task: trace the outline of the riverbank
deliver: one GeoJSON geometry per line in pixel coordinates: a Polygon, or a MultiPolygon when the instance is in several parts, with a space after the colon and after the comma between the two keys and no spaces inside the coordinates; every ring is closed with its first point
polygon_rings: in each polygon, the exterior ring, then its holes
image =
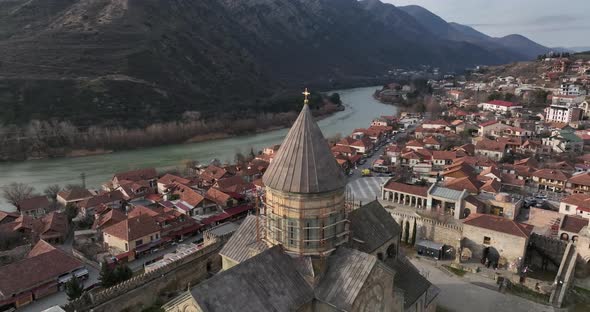
{"type": "MultiPolygon", "coordinates": [[[[80,175],[84,172],[86,185],[91,188],[99,187],[103,183],[111,178],[113,173],[141,168],[152,167],[163,170],[174,168],[181,168],[183,160],[193,160],[207,165],[214,157],[223,162],[233,162],[237,152],[247,154],[251,149],[260,150],[271,145],[278,144],[282,141],[287,132],[286,128],[259,133],[255,133],[188,144],[174,144],[155,147],[121,151],[116,151],[107,154],[73,158],[59,158],[25,161],[0,162],[0,186],[16,182],[24,183],[33,186],[39,194],[46,186],[54,184],[64,185],[81,183],[80,175]]],[[[372,94],[378,87],[370,87],[332,91],[339,93],[346,109],[322,118],[319,124],[325,136],[346,135],[356,128],[367,127],[373,118],[383,115],[394,115],[398,111],[397,107],[380,103],[372,98],[372,94]]],[[[0,208],[13,209],[0,198],[0,208]]]]}
{"type": "MultiPolygon", "coordinates": [[[[34,160],[93,156],[129,150],[133,150],[178,144],[190,144],[273,131],[288,127],[297,117],[297,111],[270,113],[249,114],[254,117],[226,116],[218,119],[204,120],[197,114],[186,114],[177,122],[153,124],[144,128],[129,129],[121,127],[108,128],[92,127],[82,131],[66,123],[36,122],[26,130],[26,134],[20,134],[15,137],[0,136],[0,161],[25,161],[34,160]]],[[[324,98],[322,104],[315,104],[314,115],[319,119],[323,119],[343,110],[345,106],[333,104],[324,98]]]]}

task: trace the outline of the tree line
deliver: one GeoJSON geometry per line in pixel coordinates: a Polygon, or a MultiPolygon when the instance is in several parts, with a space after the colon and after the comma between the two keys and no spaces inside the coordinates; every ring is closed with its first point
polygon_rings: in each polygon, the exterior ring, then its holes
{"type": "MultiPolygon", "coordinates": [[[[297,111],[281,112],[252,113],[249,117],[227,115],[223,117],[204,119],[199,112],[185,112],[178,121],[153,124],[144,128],[128,128],[124,125],[114,126],[93,126],[85,128],[77,127],[69,121],[45,120],[32,120],[25,126],[9,125],[0,125],[0,160],[21,160],[33,158],[44,158],[65,156],[73,150],[120,150],[187,142],[196,137],[204,139],[208,136],[225,135],[232,136],[280,127],[288,127],[298,115],[297,111]]],[[[313,101],[314,115],[325,115],[339,110],[339,105],[326,105],[313,101]]],[[[327,101],[340,101],[339,95],[331,95],[327,101]]]]}

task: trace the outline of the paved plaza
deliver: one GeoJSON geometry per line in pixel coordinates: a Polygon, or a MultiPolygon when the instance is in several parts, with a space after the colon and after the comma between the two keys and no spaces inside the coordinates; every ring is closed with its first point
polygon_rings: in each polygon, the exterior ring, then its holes
{"type": "Polygon", "coordinates": [[[376,199],[380,199],[381,185],[387,181],[390,177],[365,177],[363,178],[359,178],[351,182],[347,185],[347,189],[354,198],[355,201],[361,201],[365,203],[373,201],[376,199]]]}
{"type": "Polygon", "coordinates": [[[428,261],[412,259],[411,261],[420,271],[431,282],[441,290],[439,297],[439,306],[443,307],[450,311],[457,312],[499,312],[503,311],[518,312],[547,312],[554,311],[553,307],[540,304],[512,295],[500,293],[492,280],[487,280],[484,278],[468,274],[461,278],[451,274],[451,275],[445,273],[428,261]]]}

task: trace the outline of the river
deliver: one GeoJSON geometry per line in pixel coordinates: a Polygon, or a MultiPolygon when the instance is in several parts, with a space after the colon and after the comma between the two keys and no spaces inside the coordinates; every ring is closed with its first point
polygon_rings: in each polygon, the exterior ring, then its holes
{"type": "MultiPolygon", "coordinates": [[[[260,150],[267,146],[280,143],[289,129],[282,129],[263,133],[197,143],[172,145],[117,152],[110,154],[73,158],[61,158],[0,163],[0,186],[15,182],[19,182],[31,185],[40,193],[47,185],[56,184],[63,186],[69,184],[77,184],[81,182],[80,176],[83,172],[86,177],[86,183],[89,188],[98,188],[103,183],[110,179],[114,173],[138,168],[153,167],[161,169],[172,168],[181,165],[182,160],[190,159],[205,163],[217,158],[222,161],[232,162],[236,152],[249,153],[251,146],[255,150],[260,150]]],[[[320,121],[319,124],[326,138],[338,134],[347,135],[355,128],[368,127],[373,118],[383,115],[394,115],[397,111],[397,107],[383,104],[375,100],[372,95],[378,87],[369,87],[331,91],[339,93],[346,109],[320,121]]],[[[0,198],[0,209],[13,210],[12,206],[0,198]]]]}

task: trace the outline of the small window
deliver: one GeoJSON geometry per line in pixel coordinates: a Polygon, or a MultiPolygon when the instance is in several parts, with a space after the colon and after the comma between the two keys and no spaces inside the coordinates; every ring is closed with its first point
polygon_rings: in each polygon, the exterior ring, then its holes
{"type": "Polygon", "coordinates": [[[484,236],[483,244],[487,245],[491,244],[491,238],[486,236],[484,236]]]}
{"type": "Polygon", "coordinates": [[[569,205],[565,205],[565,211],[570,211],[570,206],[569,205]]]}
{"type": "Polygon", "coordinates": [[[125,251],[126,251],[130,250],[128,249],[128,245],[129,244],[125,243],[125,251]]]}

